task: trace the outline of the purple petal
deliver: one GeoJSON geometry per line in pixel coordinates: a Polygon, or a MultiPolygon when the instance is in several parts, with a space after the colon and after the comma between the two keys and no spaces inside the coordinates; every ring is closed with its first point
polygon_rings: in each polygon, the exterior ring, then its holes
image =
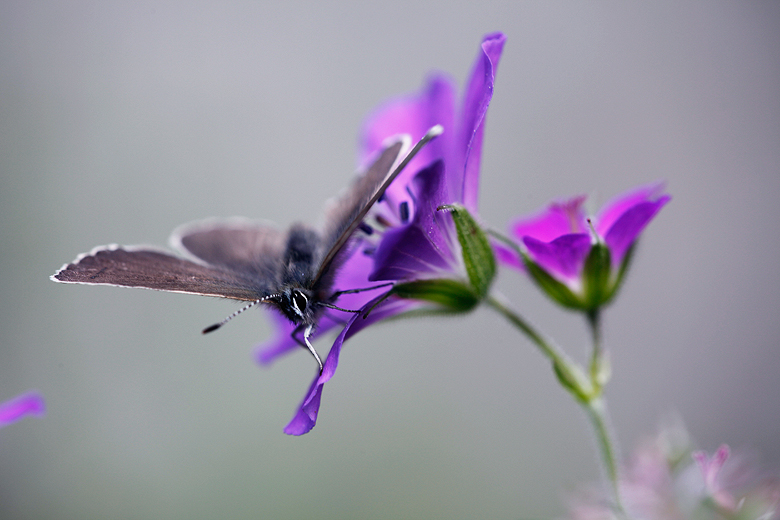
{"type": "Polygon", "coordinates": [[[369,277],[370,281],[389,280],[402,280],[418,277],[427,273],[443,271],[451,271],[455,262],[449,238],[452,234],[451,223],[447,215],[437,210],[437,207],[447,200],[444,165],[440,160],[416,174],[412,187],[416,197],[415,214],[411,223],[404,226],[390,229],[386,232],[374,255],[374,269],[369,277]]]}
{"type": "Polygon", "coordinates": [[[498,262],[516,269],[525,271],[525,266],[521,258],[516,251],[507,247],[500,243],[494,242],[492,246],[497,258],[498,262]]]}
{"type": "MultiPolygon", "coordinates": [[[[276,310],[268,309],[267,313],[271,318],[274,330],[273,336],[268,340],[256,346],[254,350],[255,361],[260,365],[267,366],[274,362],[280,357],[292,352],[306,351],[299,342],[294,339],[292,334],[296,327],[290,320],[276,310]]],[[[325,335],[333,329],[341,326],[349,319],[350,315],[342,312],[333,310],[331,316],[330,310],[320,318],[315,332],[310,336],[313,342],[319,337],[325,335]]],[[[357,305],[354,309],[359,309],[361,305],[357,305]]]]}
{"type": "Polygon", "coordinates": [[[386,195],[392,198],[396,197],[396,191],[405,189],[404,186],[415,172],[437,159],[446,157],[454,137],[454,108],[455,88],[451,80],[441,74],[433,74],[428,79],[420,93],[392,100],[379,108],[368,118],[361,131],[360,158],[361,164],[365,163],[373,152],[380,150],[385,139],[398,134],[410,134],[414,143],[418,140],[434,125],[441,124],[445,129],[444,134],[431,142],[418,154],[394,183],[388,188],[386,195]]]}
{"type": "Polygon", "coordinates": [[[376,268],[369,277],[370,281],[404,280],[419,277],[427,273],[438,272],[446,269],[448,263],[428,239],[419,227],[411,225],[395,228],[386,232],[384,237],[374,256],[376,263],[376,268]]]}
{"type": "Polygon", "coordinates": [[[33,415],[41,417],[45,414],[45,403],[42,396],[38,392],[32,391],[20,395],[10,400],[0,404],[0,428],[4,427],[17,421],[28,415],[33,415]]]}
{"type": "Polygon", "coordinates": [[[624,213],[632,207],[642,202],[658,199],[662,193],[664,188],[664,183],[659,182],[642,186],[620,195],[610,200],[600,211],[595,220],[595,228],[598,235],[604,237],[607,232],[620,217],[624,213]]]}
{"type": "Polygon", "coordinates": [[[635,205],[623,213],[609,230],[604,237],[604,241],[610,250],[613,266],[620,265],[627,251],[632,244],[645,227],[660,210],[672,197],[666,195],[653,202],[641,202],[635,205]]]}
{"type": "Polygon", "coordinates": [[[372,308],[383,296],[379,296],[370,301],[362,308],[360,313],[354,314],[335,341],[324,364],[322,374],[318,374],[313,381],[299,408],[290,423],[285,427],[284,432],[290,435],[302,435],[309,432],[316,424],[324,384],[334,376],[337,368],[341,349],[345,340],[348,339],[361,330],[374,323],[392,315],[398,314],[410,308],[414,303],[407,300],[393,299],[387,300],[372,310],[367,318],[363,318],[365,312],[372,308]]]}
{"type": "Polygon", "coordinates": [[[591,237],[587,234],[568,234],[557,238],[551,242],[546,243],[529,236],[524,237],[523,241],[527,248],[530,256],[537,264],[550,274],[565,282],[572,282],[578,279],[584,265],[585,260],[591,248],[591,237]]]}
{"type": "Polygon", "coordinates": [[[476,212],[478,199],[478,189],[485,116],[493,94],[494,82],[498,64],[506,38],[501,32],[484,36],[480,52],[473,67],[464,98],[457,138],[458,154],[450,168],[463,166],[463,177],[460,176],[460,171],[451,172],[451,193],[454,197],[450,202],[462,201],[469,211],[476,212]]]}
{"type": "Polygon", "coordinates": [[[511,225],[511,232],[520,239],[529,236],[543,242],[549,242],[562,235],[573,233],[587,233],[588,229],[585,214],[582,207],[586,196],[578,196],[565,201],[552,203],[543,211],[533,216],[520,218],[511,225]]]}

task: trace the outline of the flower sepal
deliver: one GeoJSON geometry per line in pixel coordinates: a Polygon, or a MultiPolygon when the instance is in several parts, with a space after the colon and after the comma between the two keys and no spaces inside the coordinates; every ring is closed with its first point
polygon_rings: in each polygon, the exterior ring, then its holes
{"type": "Polygon", "coordinates": [[[446,311],[453,312],[466,312],[472,309],[482,300],[468,284],[452,279],[427,279],[395,284],[387,296],[394,295],[401,298],[424,301],[436,304],[446,311]]]}
{"type": "Polygon", "coordinates": [[[617,273],[612,267],[610,250],[605,244],[598,242],[592,246],[585,260],[581,277],[582,287],[581,291],[575,292],[566,284],[560,281],[543,267],[537,263],[525,252],[521,253],[524,264],[532,278],[543,292],[555,302],[566,308],[588,312],[595,311],[609,303],[616,294],[622,282],[631,258],[630,252],[625,256],[617,273]]]}
{"type": "Polygon", "coordinates": [[[591,383],[584,372],[579,366],[564,358],[555,358],[553,361],[553,369],[556,376],[563,387],[572,394],[575,398],[583,403],[589,403],[600,395],[601,390],[591,383]]]}
{"type": "Polygon", "coordinates": [[[456,226],[457,236],[461,249],[463,259],[471,287],[480,300],[487,295],[496,272],[496,262],[492,247],[484,231],[464,206],[457,204],[441,205],[437,210],[449,211],[456,226]]]}
{"type": "Polygon", "coordinates": [[[574,309],[581,309],[585,308],[585,303],[582,297],[576,294],[565,284],[561,282],[551,275],[542,267],[532,260],[526,253],[522,253],[522,259],[525,266],[534,281],[541,290],[550,298],[565,308],[574,309]]]}
{"type": "Polygon", "coordinates": [[[610,297],[614,294],[614,286],[611,282],[611,256],[609,248],[601,242],[597,242],[592,247],[586,259],[582,275],[583,285],[583,300],[584,310],[595,310],[609,301],[610,297]]]}
{"type": "Polygon", "coordinates": [[[599,242],[593,246],[586,260],[583,273],[585,306],[583,309],[587,311],[593,311],[609,303],[615,296],[623,281],[633,255],[634,245],[630,247],[623,258],[616,274],[613,264],[610,251],[606,244],[599,242]]]}

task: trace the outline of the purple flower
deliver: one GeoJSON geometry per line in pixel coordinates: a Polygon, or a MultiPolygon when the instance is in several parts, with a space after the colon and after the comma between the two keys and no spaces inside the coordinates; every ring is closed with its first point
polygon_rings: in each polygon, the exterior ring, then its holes
{"type": "Polygon", "coordinates": [[[45,404],[41,395],[37,392],[32,391],[20,395],[10,400],[0,404],[0,428],[18,421],[27,415],[34,415],[40,417],[45,414],[45,404]]]}
{"type": "MultiPolygon", "coordinates": [[[[339,290],[372,287],[379,281],[395,281],[435,277],[440,272],[462,271],[462,263],[456,254],[455,235],[451,219],[435,208],[443,204],[461,203],[469,210],[476,210],[480,156],[485,114],[492,95],[495,70],[505,38],[499,33],[485,37],[468,85],[461,112],[456,116],[454,106],[455,88],[451,81],[440,75],[434,75],[419,94],[391,101],[371,115],[363,128],[360,161],[364,162],[379,149],[386,138],[399,134],[410,134],[414,140],[421,138],[433,125],[443,124],[445,132],[420,152],[386,191],[383,199],[372,208],[373,236],[366,236],[338,273],[334,286],[339,290]]],[[[388,295],[389,287],[380,290],[341,295],[337,303],[341,308],[360,309],[360,313],[332,312],[320,321],[316,337],[338,327],[343,327],[325,359],[322,373],[316,376],[295,415],[284,431],[292,435],[306,434],[316,423],[324,383],[333,378],[344,341],[372,323],[420,307],[420,302],[388,295]]],[[[262,364],[270,363],[280,355],[300,347],[290,336],[293,325],[277,317],[275,337],[257,348],[257,359],[262,364]]]]}
{"type": "Polygon", "coordinates": [[[547,294],[566,307],[591,310],[607,303],[616,293],[629,262],[634,243],[645,227],[672,197],[663,193],[663,184],[654,184],[635,189],[612,200],[595,217],[588,219],[583,209],[584,196],[550,204],[545,210],[532,216],[518,219],[510,226],[512,235],[520,240],[526,248],[520,253],[499,245],[496,249],[499,260],[508,266],[527,270],[547,294]]]}
{"type": "Polygon", "coordinates": [[[496,70],[505,40],[504,34],[496,33],[485,36],[466,89],[461,110],[456,116],[454,101],[455,87],[450,80],[439,74],[432,75],[420,94],[390,102],[370,117],[364,131],[363,156],[375,151],[385,138],[399,132],[411,133],[413,139],[422,136],[431,125],[441,123],[446,131],[413,161],[399,180],[388,189],[385,196],[387,203],[378,208],[379,217],[388,226],[374,256],[376,266],[370,276],[370,280],[417,280],[423,278],[449,277],[453,272],[466,276],[451,217],[437,209],[440,205],[458,203],[474,215],[477,211],[479,178],[484,121],[493,91],[496,70]]]}

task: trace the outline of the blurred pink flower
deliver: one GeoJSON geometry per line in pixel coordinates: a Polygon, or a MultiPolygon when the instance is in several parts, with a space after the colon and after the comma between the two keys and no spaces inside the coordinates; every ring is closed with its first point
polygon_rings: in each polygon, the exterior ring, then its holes
{"type": "MultiPolygon", "coordinates": [[[[633,520],[760,520],[779,519],[777,506],[780,499],[780,481],[777,477],[763,473],[754,459],[746,454],[732,455],[725,443],[711,457],[702,451],[694,451],[686,431],[680,426],[663,429],[655,438],[644,439],[622,471],[620,486],[621,501],[628,517],[633,520]]],[[[612,507],[607,495],[596,487],[590,486],[579,491],[569,502],[569,518],[573,520],[625,520],[612,507]]]]}

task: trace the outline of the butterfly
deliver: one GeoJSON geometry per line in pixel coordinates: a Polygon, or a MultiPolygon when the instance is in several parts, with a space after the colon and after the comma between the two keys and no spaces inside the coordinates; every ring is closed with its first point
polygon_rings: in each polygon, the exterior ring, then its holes
{"type": "Polygon", "coordinates": [[[171,241],[187,258],[149,247],[99,246],[66,264],[50,278],[55,282],[143,288],[218,297],[251,302],[220,322],[204,329],[203,334],[215,330],[252,306],[263,303],[273,306],[296,325],[292,336],[311,352],[322,371],[322,361],[309,340],[325,308],[349,312],[359,312],[340,308],[333,304],[340,294],[373,288],[334,291],[335,275],[353,251],[354,236],[371,208],[419,150],[444,130],[438,125],[430,129],[402,160],[402,155],[410,141],[406,135],[387,143],[363,175],[357,177],[347,191],[332,202],[322,231],[296,223],[285,234],[268,225],[242,219],[208,220],[187,224],[174,231],[171,241]],[[303,331],[303,343],[297,336],[303,331]]]}

